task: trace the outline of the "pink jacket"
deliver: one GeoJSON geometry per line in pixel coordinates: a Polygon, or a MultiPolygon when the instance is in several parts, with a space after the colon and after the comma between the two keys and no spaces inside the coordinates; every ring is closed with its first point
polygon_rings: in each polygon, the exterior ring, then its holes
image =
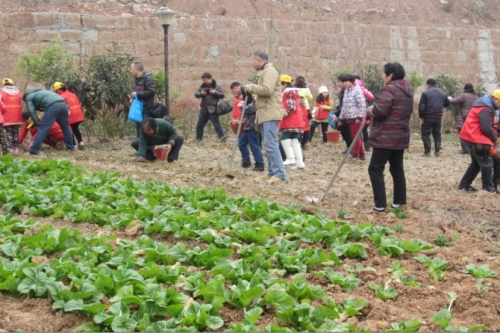
{"type": "Polygon", "coordinates": [[[359,86],[361,89],[365,98],[369,101],[373,101],[374,99],[374,97],[372,93],[365,88],[364,84],[361,80],[357,79],[355,80],[355,84],[359,86]]]}

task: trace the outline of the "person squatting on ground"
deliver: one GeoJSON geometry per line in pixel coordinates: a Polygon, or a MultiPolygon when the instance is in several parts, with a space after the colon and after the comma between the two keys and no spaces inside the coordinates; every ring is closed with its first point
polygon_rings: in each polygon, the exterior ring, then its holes
{"type": "MultiPolygon", "coordinates": [[[[354,138],[362,125],[362,122],[366,115],[366,100],[360,87],[356,85],[354,76],[349,74],[342,76],[343,83],[346,88],[344,95],[342,108],[339,119],[339,127],[345,123],[349,125],[350,134],[352,138],[354,138]]],[[[354,148],[348,161],[352,161],[355,157],[361,160],[366,160],[362,139],[360,136],[354,144],[354,148]]]]}
{"type": "MultiPolygon", "coordinates": [[[[458,135],[460,132],[467,116],[473,104],[477,99],[478,97],[475,93],[473,85],[470,83],[466,83],[463,91],[460,95],[455,98],[451,97],[448,97],[451,105],[458,105],[459,109],[455,119],[455,123],[454,128],[458,130],[458,135]]],[[[460,140],[461,148],[460,154],[469,154],[468,145],[462,140],[460,140]]]]}
{"type": "Polygon", "coordinates": [[[441,145],[441,123],[443,115],[443,109],[448,107],[450,103],[445,92],[437,87],[435,79],[428,79],[426,83],[426,91],[423,92],[419,103],[419,115],[421,126],[421,135],[424,147],[424,154],[421,156],[430,157],[431,146],[430,135],[432,134],[434,140],[435,150],[435,156],[439,157],[441,145]]]}
{"type": "Polygon", "coordinates": [[[316,99],[316,105],[315,109],[312,113],[314,118],[310,127],[310,140],[312,140],[317,126],[321,124],[322,138],[323,143],[327,143],[327,138],[326,133],[328,129],[328,117],[334,105],[334,101],[329,95],[328,88],[325,86],[319,86],[319,93],[316,99]]]}
{"type": "Polygon", "coordinates": [[[68,151],[74,151],[73,139],[73,135],[70,129],[68,121],[68,116],[69,110],[64,98],[54,92],[37,88],[27,91],[23,96],[23,100],[26,104],[29,114],[35,125],[39,127],[38,130],[37,135],[29,151],[30,155],[38,155],[44,139],[55,122],[59,124],[64,135],[64,142],[68,151]],[[39,119],[36,111],[43,111],[44,113],[42,120],[39,119]]]}
{"type": "MultiPolygon", "coordinates": [[[[11,154],[19,154],[19,143],[18,139],[20,126],[23,124],[21,103],[22,95],[12,80],[8,78],[4,78],[2,81],[2,88],[0,91],[0,107],[1,117],[3,117],[3,126],[5,129],[7,136],[7,149],[11,154]]],[[[3,129],[1,135],[3,138],[3,129]]]]}
{"type": "MultiPolygon", "coordinates": [[[[143,118],[150,117],[151,115],[149,112],[153,109],[154,105],[154,99],[156,92],[157,87],[153,77],[150,73],[144,71],[144,65],[140,62],[136,61],[131,64],[130,68],[130,72],[134,78],[134,89],[132,93],[132,98],[137,97],[139,101],[143,102],[143,118]]],[[[136,122],[136,132],[138,138],[140,134],[140,124],[136,122]]]]}
{"type": "Polygon", "coordinates": [[[209,120],[211,121],[218,136],[221,141],[225,142],[225,135],[219,121],[219,116],[217,113],[217,106],[220,99],[224,98],[224,92],[222,86],[215,81],[210,73],[204,72],[201,77],[203,82],[195,93],[195,97],[201,99],[200,104],[200,112],[196,128],[196,141],[202,141],[203,137],[204,129],[209,120]]]}
{"type": "Polygon", "coordinates": [[[301,145],[299,139],[300,135],[303,131],[304,125],[302,111],[299,100],[299,89],[293,87],[292,81],[293,79],[287,75],[280,75],[282,96],[283,118],[279,126],[280,132],[280,141],[287,158],[283,163],[285,166],[295,164],[295,166],[291,170],[304,169],[305,165],[303,159],[301,145]]]}
{"type": "MultiPolygon", "coordinates": [[[[364,84],[361,79],[359,75],[355,75],[355,82],[361,89],[366,100],[370,102],[374,100],[374,96],[369,90],[365,88],[364,84]]],[[[368,143],[368,128],[370,125],[371,121],[370,117],[366,117],[366,122],[362,132],[365,152],[369,152],[371,150],[370,149],[367,143],[368,143]]]]}
{"type": "Polygon", "coordinates": [[[495,110],[500,109],[500,89],[493,91],[492,95],[487,95],[480,98],[475,101],[465,121],[460,133],[460,137],[469,147],[471,162],[468,168],[462,178],[458,186],[459,190],[473,192],[478,191],[470,185],[481,171],[482,189],[489,192],[497,193],[493,181],[493,161],[490,152],[492,146],[497,142],[498,138],[494,123],[495,115],[495,110]]]}
{"type": "Polygon", "coordinates": [[[242,156],[242,167],[247,168],[252,165],[249,150],[251,151],[255,161],[255,165],[252,171],[264,171],[264,161],[260,144],[260,140],[255,119],[257,110],[256,109],[255,102],[252,96],[247,96],[241,93],[241,84],[237,82],[233,82],[230,87],[232,94],[236,99],[233,106],[233,122],[239,122],[245,98],[248,98],[246,109],[244,111],[244,115],[242,127],[242,133],[238,141],[238,146],[242,156]]]}
{"type": "Polygon", "coordinates": [[[382,76],[385,85],[377,96],[369,114],[373,120],[368,145],[374,148],[368,169],[373,191],[375,205],[373,209],[376,213],[385,211],[387,205],[384,175],[385,165],[389,162],[389,170],[393,179],[394,190],[392,207],[397,208],[406,203],[406,182],[404,168],[404,151],[409,147],[410,137],[409,121],[413,110],[413,89],[411,85],[405,78],[405,70],[401,64],[396,62],[384,64],[382,76]]]}
{"type": "MultiPolygon", "coordinates": [[[[343,74],[337,78],[338,82],[337,83],[338,85],[341,89],[338,96],[339,102],[336,107],[334,111],[334,114],[333,121],[337,121],[339,118],[342,108],[344,95],[345,93],[345,87],[342,81],[343,74]]],[[[339,125],[337,122],[337,129],[339,130],[342,137],[346,145],[346,149],[341,154],[345,154],[348,150],[352,142],[352,140],[349,129],[348,124],[339,125]]]]}
{"type": "Polygon", "coordinates": [[[180,150],[183,144],[184,140],[182,136],[178,135],[174,126],[166,120],[161,118],[153,118],[149,117],[144,119],[140,125],[141,130],[139,138],[132,141],[131,145],[138,153],[138,162],[155,161],[157,158],[153,150],[156,148],[161,148],[158,146],[165,146],[164,148],[168,150],[167,162],[171,163],[178,159],[180,150]]]}
{"type": "MultiPolygon", "coordinates": [[[[34,142],[39,129],[35,125],[28,112],[22,112],[22,118],[24,122],[22,129],[18,137],[18,144],[22,145],[25,139],[28,132],[32,135],[29,143],[27,145],[28,149],[30,149],[34,142]]],[[[53,148],[60,147],[64,146],[64,135],[58,123],[54,122],[50,128],[47,134],[43,140],[43,143],[48,145],[53,148]]]]}
{"type": "Polygon", "coordinates": [[[84,116],[79,99],[75,94],[69,91],[65,85],[61,82],[55,82],[53,86],[54,91],[64,98],[68,105],[70,114],[68,120],[72,131],[77,140],[76,143],[73,137],[73,143],[75,146],[78,142],[78,149],[83,150],[84,146],[82,135],[79,129],[79,125],[84,121],[84,116]]]}
{"type": "Polygon", "coordinates": [[[310,90],[307,86],[304,76],[297,76],[295,80],[295,87],[299,89],[299,95],[304,98],[304,103],[306,111],[308,116],[304,121],[308,123],[304,125],[304,132],[301,136],[300,140],[302,149],[307,149],[307,145],[310,140],[310,132],[309,119],[312,119],[311,112],[310,101],[312,101],[313,97],[310,90]]]}
{"type": "Polygon", "coordinates": [[[286,181],[286,174],[284,165],[280,154],[278,142],[276,138],[279,124],[283,117],[283,109],[281,101],[281,84],[279,74],[272,64],[268,61],[268,55],[262,51],[254,52],[252,59],[252,65],[256,71],[257,69],[258,83],[246,85],[241,88],[243,92],[257,95],[256,103],[257,109],[256,120],[262,134],[264,147],[265,148],[268,162],[268,182],[275,183],[286,181]]]}

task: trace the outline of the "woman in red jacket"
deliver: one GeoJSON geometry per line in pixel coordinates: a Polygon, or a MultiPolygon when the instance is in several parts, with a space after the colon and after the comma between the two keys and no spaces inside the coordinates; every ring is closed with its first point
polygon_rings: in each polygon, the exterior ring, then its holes
{"type": "Polygon", "coordinates": [[[299,89],[293,87],[291,77],[287,75],[281,75],[280,77],[282,94],[283,118],[279,126],[280,132],[280,141],[287,157],[283,164],[286,165],[296,164],[291,170],[304,169],[305,165],[303,161],[301,146],[299,139],[300,134],[303,133],[304,124],[299,99],[299,89]]]}
{"type": "MultiPolygon", "coordinates": [[[[69,116],[69,124],[71,128],[74,135],[78,141],[78,149],[83,150],[84,148],[84,144],[81,133],[79,129],[79,125],[84,121],[84,116],[79,99],[75,94],[70,92],[64,84],[60,82],[55,82],[53,87],[55,92],[65,99],[68,105],[70,113],[69,116]]],[[[75,141],[73,145],[76,145],[75,141]]]]}
{"type": "Polygon", "coordinates": [[[3,125],[7,134],[7,150],[13,154],[19,154],[19,142],[18,144],[19,129],[23,122],[21,112],[21,103],[22,95],[12,80],[8,78],[4,78],[2,81],[2,88],[0,91],[0,108],[3,118],[3,125]]]}

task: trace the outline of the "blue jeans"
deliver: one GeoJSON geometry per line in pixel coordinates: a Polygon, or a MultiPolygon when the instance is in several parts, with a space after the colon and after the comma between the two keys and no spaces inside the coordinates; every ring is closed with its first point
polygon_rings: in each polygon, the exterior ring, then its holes
{"type": "Polygon", "coordinates": [[[281,156],[278,143],[277,136],[279,121],[268,121],[261,124],[261,130],[263,138],[265,151],[266,149],[268,164],[268,176],[281,178],[282,180],[286,180],[285,168],[281,156]]]}
{"type": "Polygon", "coordinates": [[[224,133],[219,121],[219,117],[217,113],[208,113],[204,114],[200,112],[197,124],[196,131],[196,139],[201,141],[203,137],[204,128],[210,119],[212,123],[216,132],[220,140],[224,137],[224,133]]]}
{"type": "Polygon", "coordinates": [[[32,146],[30,149],[30,154],[38,154],[42,144],[54,122],[58,123],[64,135],[64,142],[66,146],[67,150],[74,150],[73,139],[73,135],[71,131],[69,125],[68,116],[68,108],[67,104],[63,102],[58,102],[60,103],[55,103],[46,108],[35,138],[32,146]]]}
{"type": "Polygon", "coordinates": [[[249,146],[255,160],[256,167],[264,167],[264,162],[262,153],[259,142],[259,133],[254,130],[245,130],[239,139],[238,144],[242,157],[242,162],[246,162],[250,163],[251,161],[250,159],[249,146]]]}

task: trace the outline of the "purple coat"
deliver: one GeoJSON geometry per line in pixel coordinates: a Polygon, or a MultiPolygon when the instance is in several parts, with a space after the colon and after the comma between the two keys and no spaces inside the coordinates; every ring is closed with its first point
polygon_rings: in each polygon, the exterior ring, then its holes
{"type": "Polygon", "coordinates": [[[393,80],[384,86],[375,100],[372,112],[373,116],[372,127],[368,143],[369,146],[376,148],[399,150],[407,149],[409,147],[410,135],[409,122],[413,109],[413,89],[410,83],[403,79],[398,80],[393,80]]]}

